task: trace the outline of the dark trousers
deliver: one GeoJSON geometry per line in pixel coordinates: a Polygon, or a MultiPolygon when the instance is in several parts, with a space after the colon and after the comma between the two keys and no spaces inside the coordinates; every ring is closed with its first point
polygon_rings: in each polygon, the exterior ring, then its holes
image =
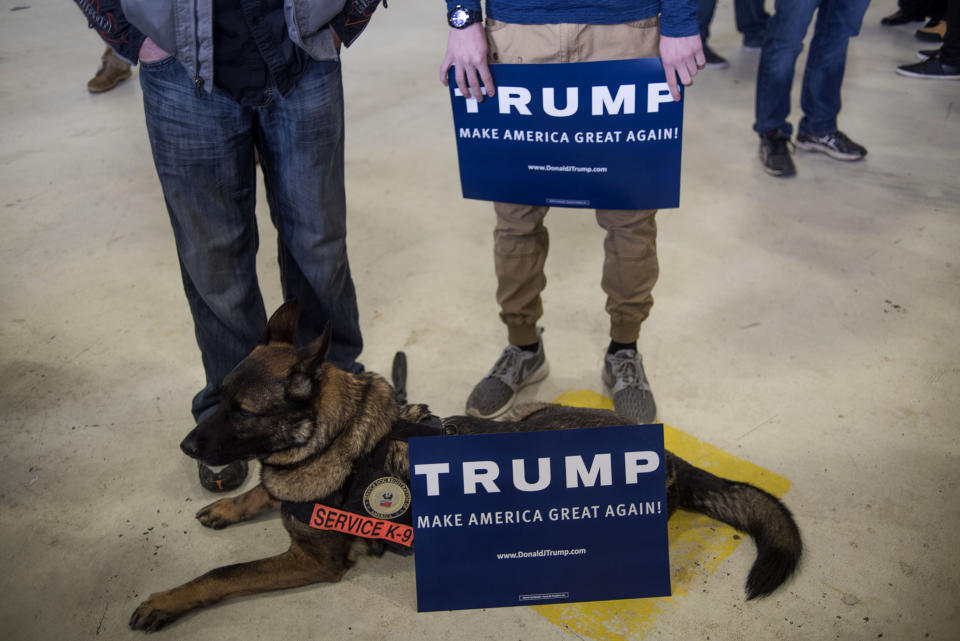
{"type": "Polygon", "coordinates": [[[960,66],[960,0],[950,0],[947,8],[946,19],[947,27],[941,51],[941,58],[944,63],[955,66],[960,66]]]}
{"type": "Polygon", "coordinates": [[[898,6],[904,13],[922,15],[934,19],[943,19],[946,14],[948,0],[898,0],[898,6]]]}

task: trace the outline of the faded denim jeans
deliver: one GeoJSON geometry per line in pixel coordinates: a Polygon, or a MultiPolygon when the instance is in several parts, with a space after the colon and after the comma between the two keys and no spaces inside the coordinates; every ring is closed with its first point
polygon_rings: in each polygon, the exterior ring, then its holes
{"type": "Polygon", "coordinates": [[[220,91],[197,91],[183,66],[171,58],[141,65],[140,76],[147,124],[153,155],[173,229],[185,292],[191,310],[207,383],[193,400],[193,415],[199,420],[219,402],[222,379],[257,345],[266,325],[266,314],[254,263],[260,240],[255,217],[256,189],[255,151],[261,165],[272,221],[278,232],[278,259],[284,300],[296,299],[302,308],[296,343],[305,344],[320,334],[328,320],[334,331],[329,360],[350,372],[363,369],[356,361],[362,347],[356,296],[347,258],[344,181],[344,124],[340,62],[309,60],[294,89],[285,98],[270,87],[258,107],[242,106],[220,91]]]}
{"type": "Polygon", "coordinates": [[[870,0],[776,0],[774,14],[768,22],[758,69],[756,92],[756,118],[754,129],[760,136],[776,130],[789,137],[793,130],[787,120],[791,104],[791,91],[797,58],[802,50],[803,42],[815,12],[817,16],[803,78],[801,101],[803,116],[799,123],[798,133],[814,137],[837,131],[837,119],[841,106],[841,92],[849,39],[858,34],[870,0]]]}

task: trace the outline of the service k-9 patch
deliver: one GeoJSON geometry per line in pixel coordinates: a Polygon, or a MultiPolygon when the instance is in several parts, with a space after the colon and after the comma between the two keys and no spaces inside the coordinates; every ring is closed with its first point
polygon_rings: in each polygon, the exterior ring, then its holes
{"type": "Polygon", "coordinates": [[[413,542],[413,530],[411,526],[382,519],[369,517],[315,503],[308,524],[312,528],[320,530],[330,530],[371,539],[382,539],[388,542],[411,549],[413,542]]]}
{"type": "Polygon", "coordinates": [[[402,515],[411,507],[411,493],[409,487],[402,481],[395,477],[389,476],[379,478],[368,485],[363,493],[363,506],[366,512],[372,516],[381,519],[394,519],[402,515]]]}

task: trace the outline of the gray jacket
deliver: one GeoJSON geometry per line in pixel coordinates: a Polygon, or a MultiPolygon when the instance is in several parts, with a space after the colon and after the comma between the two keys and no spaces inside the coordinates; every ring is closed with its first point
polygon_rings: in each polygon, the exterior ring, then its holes
{"type": "MultiPolygon", "coordinates": [[[[151,39],[161,48],[170,53],[186,68],[198,88],[213,89],[213,39],[212,0],[121,0],[123,11],[129,22],[151,39]]],[[[344,8],[345,0],[284,0],[284,14],[290,39],[317,60],[337,59],[339,55],[331,31],[325,27],[344,8]]]]}

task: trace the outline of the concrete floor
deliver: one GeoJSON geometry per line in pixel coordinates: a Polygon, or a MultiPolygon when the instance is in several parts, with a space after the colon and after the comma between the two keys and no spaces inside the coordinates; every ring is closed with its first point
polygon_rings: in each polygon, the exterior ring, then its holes
{"type": "MultiPolygon", "coordinates": [[[[730,69],[704,71],[688,94],[681,207],[659,215],[661,276],[640,343],[664,422],[792,481],[786,501],[798,517],[808,548],[800,575],[770,599],[744,604],[741,587],[755,550],[747,542],[710,572],[701,558],[697,590],[673,598],[671,608],[638,627],[627,601],[603,634],[588,635],[552,622],[533,607],[417,615],[412,559],[363,560],[342,583],[250,598],[187,617],[163,634],[174,639],[622,639],[957,639],[960,561],[960,446],[958,341],[960,298],[960,84],[901,79],[893,70],[921,48],[909,28],[878,25],[895,2],[875,2],[850,50],[840,127],[871,150],[866,161],[849,164],[798,152],[796,179],[775,180],[761,170],[751,129],[756,55],[740,50],[729,0],[720,0],[711,45],[731,60],[730,69]]],[[[7,639],[128,639],[127,618],[142,598],[217,565],[276,553],[287,541],[277,521],[264,519],[216,533],[199,526],[191,515],[212,498],[197,483],[194,465],[176,447],[191,424],[188,402],[203,378],[166,214],[148,148],[136,76],[105,95],[90,96],[83,85],[98,66],[102,46],[71,2],[0,1],[0,216],[0,596],[0,637],[7,639]]],[[[490,205],[460,198],[450,107],[437,75],[447,33],[439,3],[395,2],[344,57],[347,116],[349,242],[366,346],[362,359],[368,368],[387,373],[394,351],[404,349],[410,361],[410,395],[442,414],[459,413],[472,386],[493,362],[505,340],[493,299],[490,205]]],[[[553,243],[543,322],[552,375],[524,396],[548,400],[569,389],[602,390],[599,373],[607,326],[599,280],[601,233],[589,212],[557,211],[549,217],[553,243]]],[[[280,303],[271,227],[263,205],[260,272],[269,309],[280,303]]]]}

